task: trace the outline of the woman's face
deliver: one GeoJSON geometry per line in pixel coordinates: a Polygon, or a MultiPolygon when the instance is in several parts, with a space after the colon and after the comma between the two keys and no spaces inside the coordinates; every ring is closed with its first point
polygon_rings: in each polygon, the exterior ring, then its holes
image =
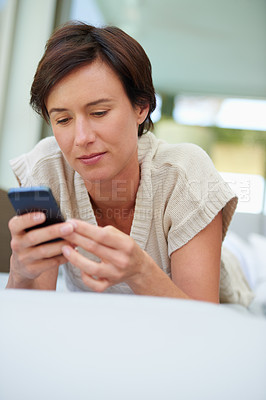
{"type": "Polygon", "coordinates": [[[133,107],[119,78],[108,65],[100,60],[98,60],[89,65],[83,66],[73,71],[56,84],[49,93],[46,104],[55,137],[66,159],[73,169],[77,171],[83,179],[88,189],[91,183],[99,181],[111,181],[115,179],[129,179],[138,166],[137,151],[138,127],[146,118],[148,111],[148,107],[142,108],[137,106],[133,107]]]}

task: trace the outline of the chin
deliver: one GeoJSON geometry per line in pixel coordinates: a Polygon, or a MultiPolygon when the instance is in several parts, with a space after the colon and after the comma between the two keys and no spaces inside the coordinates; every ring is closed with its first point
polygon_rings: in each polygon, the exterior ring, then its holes
{"type": "Polygon", "coordinates": [[[92,174],[85,176],[81,174],[80,174],[83,179],[85,183],[86,185],[86,183],[90,184],[94,184],[102,182],[109,181],[115,178],[113,177],[115,176],[110,175],[110,173],[108,174],[100,174],[94,173],[96,174],[92,174]]]}

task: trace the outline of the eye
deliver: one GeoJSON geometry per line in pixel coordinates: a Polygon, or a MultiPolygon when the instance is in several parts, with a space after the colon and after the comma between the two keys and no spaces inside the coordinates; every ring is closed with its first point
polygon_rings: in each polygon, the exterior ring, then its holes
{"type": "Polygon", "coordinates": [[[71,118],[62,118],[64,119],[60,119],[56,121],[56,124],[62,124],[63,125],[67,123],[70,119],[71,118]]]}
{"type": "Polygon", "coordinates": [[[102,117],[107,114],[108,111],[95,111],[97,112],[92,112],[91,115],[95,117],[102,117]]]}

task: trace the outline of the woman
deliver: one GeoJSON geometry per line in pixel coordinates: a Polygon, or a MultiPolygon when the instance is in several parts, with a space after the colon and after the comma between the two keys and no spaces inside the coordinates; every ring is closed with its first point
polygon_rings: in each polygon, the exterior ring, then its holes
{"type": "MultiPolygon", "coordinates": [[[[57,30],[51,37],[36,72],[31,91],[31,105],[52,126],[54,137],[43,140],[29,153],[10,162],[21,186],[44,185],[50,186],[68,222],[26,232],[26,228],[39,224],[46,217],[41,213],[32,213],[13,218],[10,223],[12,253],[8,287],[55,289],[59,265],[64,264],[65,277],[70,290],[104,291],[114,293],[131,293],[219,302],[219,297],[226,301],[232,301],[222,292],[242,293],[243,277],[238,269],[238,280],[231,280],[230,265],[221,264],[221,245],[236,206],[237,199],[219,175],[205,152],[193,144],[169,145],[158,140],[148,131],[152,126],[150,115],[155,108],[155,98],[149,59],[140,45],[120,29],[112,27],[97,28],[81,23],[70,22],[57,30]],[[63,241],[41,244],[55,237],[62,237],[63,241]],[[220,264],[222,268],[220,285],[220,264]]],[[[237,301],[249,293],[245,286],[246,294],[238,296],[237,301]]]]}

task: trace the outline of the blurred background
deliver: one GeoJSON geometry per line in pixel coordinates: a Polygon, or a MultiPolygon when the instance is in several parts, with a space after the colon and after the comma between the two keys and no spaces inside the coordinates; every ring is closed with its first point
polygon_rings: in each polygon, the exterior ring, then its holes
{"type": "Polygon", "coordinates": [[[191,142],[198,144],[208,152],[217,168],[239,197],[239,205],[231,227],[245,238],[250,231],[266,234],[266,191],[265,187],[266,169],[266,0],[89,0],[0,0],[0,186],[3,190],[17,185],[7,160],[30,150],[41,138],[51,134],[50,128],[32,111],[29,105],[30,87],[38,62],[42,55],[46,41],[54,28],[70,19],[80,20],[99,26],[110,24],[118,26],[139,41],[150,58],[153,68],[154,83],[157,95],[157,108],[153,114],[156,135],[170,143],[191,142]]]}

